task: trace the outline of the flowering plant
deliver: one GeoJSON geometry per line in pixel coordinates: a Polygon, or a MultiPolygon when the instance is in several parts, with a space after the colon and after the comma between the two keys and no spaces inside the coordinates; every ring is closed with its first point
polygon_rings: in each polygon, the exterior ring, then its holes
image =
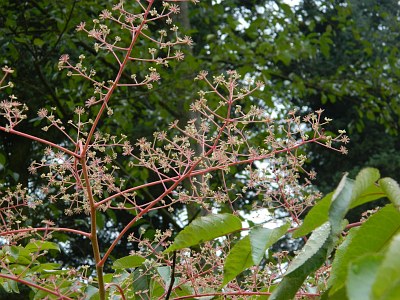
{"type": "MultiPolygon", "coordinates": [[[[85,64],[85,55],[81,54],[75,62],[67,53],[61,56],[57,67],[71,77],[79,77],[91,83],[93,92],[85,102],[85,107],[76,105],[73,119],[65,122],[58,117],[55,108],[40,108],[37,114],[44,124],[43,132],[60,131],[66,139],[54,141],[19,131],[18,124],[27,118],[27,106],[17,101],[13,94],[0,103],[0,114],[5,121],[0,127],[4,133],[22,136],[45,146],[41,161],[33,161],[29,169],[32,176],[39,176],[46,182],[37,192],[20,185],[1,194],[0,215],[1,219],[0,283],[7,292],[18,292],[18,283],[30,286],[35,299],[185,299],[225,296],[238,298],[267,295],[280,300],[290,296],[313,296],[326,289],[325,281],[329,273],[320,258],[329,255],[341,230],[340,223],[351,204],[334,211],[329,219],[315,226],[301,223],[302,216],[322,195],[310,185],[316,174],[305,166],[308,157],[302,149],[309,144],[317,144],[344,154],[349,140],[343,129],[335,137],[323,129],[331,120],[323,116],[323,109],[302,117],[294,110],[289,112],[285,120],[277,120],[252,97],[253,91],[266,89],[263,82],[241,77],[236,71],[229,70],[224,74],[212,76],[201,70],[195,79],[195,86],[200,86],[197,97],[190,106],[192,119],[183,124],[177,121],[171,123],[168,129],[155,131],[152,139],[143,137],[133,142],[127,135],[111,135],[101,120],[113,118],[113,102],[116,91],[127,87],[151,89],[161,79],[158,69],[168,67],[170,62],[184,59],[184,48],[193,44],[192,38],[179,35],[173,16],[181,12],[176,0],[164,1],[158,6],[155,0],[147,0],[127,5],[122,0],[110,10],[103,10],[90,27],[84,21],[75,28],[95,40],[94,51],[103,51],[112,56],[118,69],[116,76],[107,80],[85,64]],[[87,265],[63,266],[52,258],[63,247],[52,239],[57,231],[90,239],[92,251],[87,265]],[[31,213],[50,204],[63,206],[66,217],[79,218],[84,215],[90,219],[90,231],[61,226],[56,219],[46,219],[40,224],[32,224],[31,213]],[[265,252],[282,237],[288,237],[296,228],[306,234],[315,229],[305,247],[307,254],[297,256],[288,268],[286,264],[294,258],[286,251],[276,251],[269,257],[265,252]],[[132,232],[146,216],[165,210],[177,215],[184,230],[177,232],[167,228],[149,235],[145,228],[132,232]],[[105,245],[99,240],[99,216],[108,211],[126,211],[130,217],[122,229],[114,234],[112,243],[105,245]],[[119,172],[121,159],[130,167],[152,175],[136,179],[137,185],[131,186],[119,172]],[[133,246],[129,256],[119,257],[114,248],[120,243],[133,246]],[[132,73],[131,64],[145,65],[146,74],[132,73]],[[269,212],[263,219],[264,225],[248,221],[255,215],[269,212]],[[146,190],[157,186],[159,193],[154,199],[147,196],[146,190]],[[189,215],[191,207],[199,207],[202,217],[195,218],[189,215]],[[313,282],[305,282],[307,275],[316,271],[313,282]],[[250,205],[252,213],[246,213],[243,205],[250,205]],[[140,45],[151,45],[144,52],[140,45]],[[159,30],[158,23],[167,28],[159,30]],[[253,103],[248,109],[245,101],[253,103]]],[[[0,85],[2,89],[14,85],[4,81],[14,71],[5,65],[0,85]]],[[[340,199],[347,183],[345,179],[332,199],[340,199]]]]}

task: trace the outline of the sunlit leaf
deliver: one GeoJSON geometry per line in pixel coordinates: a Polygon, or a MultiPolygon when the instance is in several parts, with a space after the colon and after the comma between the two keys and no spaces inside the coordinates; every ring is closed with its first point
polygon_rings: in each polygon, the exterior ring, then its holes
{"type": "Polygon", "coordinates": [[[306,277],[312,272],[319,268],[326,259],[331,240],[330,238],[331,228],[329,222],[326,222],[312,233],[306,244],[298,255],[294,259],[289,266],[289,267],[282,280],[274,291],[269,299],[274,300],[283,300],[292,299],[303,283],[306,277]]]}
{"type": "Polygon", "coordinates": [[[183,229],[176,237],[173,244],[164,251],[169,252],[180,249],[193,246],[203,242],[211,240],[225,235],[241,229],[242,225],[240,219],[234,215],[228,214],[217,214],[213,215],[209,215],[199,218],[195,220],[183,229]]]}
{"type": "Polygon", "coordinates": [[[352,195],[352,200],[358,199],[369,187],[373,185],[377,182],[380,177],[380,171],[374,168],[364,168],[357,174],[354,185],[352,195]]]}
{"type": "Polygon", "coordinates": [[[328,281],[332,294],[339,290],[345,284],[347,277],[348,267],[351,262],[360,256],[360,254],[377,253],[385,247],[387,246],[392,237],[398,233],[400,229],[400,213],[395,209],[393,205],[387,205],[363,223],[361,227],[351,229],[344,242],[339,247],[335,254],[335,257],[332,266],[331,275],[328,281]]]}
{"type": "Polygon", "coordinates": [[[35,241],[28,243],[25,247],[25,249],[31,252],[41,251],[48,250],[55,250],[60,251],[58,244],[52,242],[37,240],[39,241],[35,241]]]}
{"type": "Polygon", "coordinates": [[[366,300],[371,299],[370,296],[372,288],[372,285],[376,277],[376,273],[382,261],[382,255],[374,254],[368,254],[370,255],[363,256],[353,261],[349,266],[348,275],[346,284],[348,297],[352,300],[366,300]]]}
{"type": "Polygon", "coordinates": [[[379,179],[379,184],[383,190],[386,194],[390,201],[394,204],[396,208],[400,210],[400,187],[398,183],[394,180],[391,178],[384,178],[380,180],[379,179]]]}
{"type": "Polygon", "coordinates": [[[256,227],[251,230],[249,234],[251,247],[252,258],[255,265],[259,264],[264,255],[266,250],[275,243],[286,233],[291,224],[287,223],[279,227],[271,229],[268,228],[256,227]]]}
{"type": "Polygon", "coordinates": [[[372,289],[373,293],[373,299],[386,299],[384,296],[399,285],[400,281],[400,234],[397,234],[391,241],[388,249],[385,254],[383,261],[376,274],[376,279],[372,289]]]}
{"type": "Polygon", "coordinates": [[[226,259],[224,267],[224,278],[221,286],[227,285],[226,284],[233,279],[244,270],[254,265],[252,257],[250,239],[248,235],[241,240],[236,243],[229,253],[226,259]]]}
{"type": "Polygon", "coordinates": [[[309,211],[304,220],[302,225],[295,231],[293,233],[293,237],[296,238],[309,234],[311,231],[320,226],[328,220],[328,214],[333,194],[333,191],[326,196],[315,204],[311,210],[309,211]]]}
{"type": "Polygon", "coordinates": [[[146,259],[141,256],[137,255],[129,255],[131,256],[126,256],[118,259],[113,262],[112,268],[115,269],[123,269],[134,268],[142,265],[145,260],[146,259]]]}

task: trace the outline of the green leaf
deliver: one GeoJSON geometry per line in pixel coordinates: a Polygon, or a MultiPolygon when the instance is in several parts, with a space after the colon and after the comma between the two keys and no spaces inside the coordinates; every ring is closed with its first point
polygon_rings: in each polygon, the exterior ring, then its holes
{"type": "Polygon", "coordinates": [[[342,244],[337,249],[332,266],[331,275],[328,281],[328,285],[331,287],[330,294],[332,294],[339,290],[345,284],[347,277],[348,267],[351,262],[360,256],[360,254],[377,253],[383,249],[391,239],[400,229],[400,213],[391,205],[387,205],[371,217],[358,228],[352,228],[342,244]]]}
{"type": "Polygon", "coordinates": [[[369,187],[374,185],[376,181],[378,181],[380,177],[380,175],[379,170],[378,170],[374,168],[363,168],[357,175],[355,181],[354,188],[353,186],[352,200],[354,200],[360,197],[369,187]]]}
{"type": "Polygon", "coordinates": [[[371,289],[372,291],[372,285],[375,280],[377,271],[381,262],[384,256],[376,254],[370,254],[361,257],[355,260],[349,265],[348,276],[346,284],[347,290],[347,295],[349,299],[354,300],[366,300],[370,299],[371,289]]]}
{"type": "Polygon", "coordinates": [[[99,295],[98,288],[95,287],[90,285],[87,285],[85,290],[85,294],[83,299],[86,300],[94,300],[99,298],[99,295]]]}
{"type": "Polygon", "coordinates": [[[274,291],[269,299],[272,300],[285,300],[294,298],[295,294],[301,286],[308,275],[318,269],[326,259],[329,247],[331,249],[331,237],[330,239],[331,227],[328,221],[326,222],[312,233],[306,244],[298,255],[294,258],[282,280],[274,291]]]}
{"type": "Polygon", "coordinates": [[[174,297],[179,297],[191,295],[195,294],[195,292],[193,288],[190,284],[180,284],[178,288],[174,289],[173,294],[176,296],[174,297]]]}
{"type": "Polygon", "coordinates": [[[229,214],[219,214],[217,215],[209,215],[199,218],[195,220],[183,229],[176,237],[174,243],[170,247],[165,250],[166,253],[176,250],[193,246],[203,242],[211,240],[239,230],[243,227],[239,218],[233,215],[229,214]]]}
{"type": "Polygon", "coordinates": [[[400,290],[400,281],[398,278],[397,280],[393,282],[392,288],[388,291],[387,291],[382,299],[383,300],[399,300],[400,290]]]}
{"type": "Polygon", "coordinates": [[[333,194],[333,192],[331,192],[322,199],[309,211],[304,220],[302,225],[291,235],[295,238],[300,238],[298,237],[304,236],[310,233],[311,231],[320,226],[328,220],[328,214],[333,194]]]}
{"type": "Polygon", "coordinates": [[[375,184],[373,184],[364,191],[364,193],[357,198],[353,199],[350,208],[353,208],[366,203],[382,198],[386,196],[381,187],[375,184]]]}
{"type": "Polygon", "coordinates": [[[45,42],[41,39],[37,38],[35,38],[33,42],[34,45],[38,47],[42,47],[45,42]]]}
{"type": "Polygon", "coordinates": [[[264,255],[266,250],[276,242],[286,233],[290,226],[290,223],[287,223],[279,227],[271,229],[267,228],[257,227],[252,229],[249,234],[251,247],[252,257],[253,261],[255,265],[259,264],[262,259],[264,255]]]}
{"type": "Polygon", "coordinates": [[[293,237],[297,238],[306,235],[317,227],[329,220],[336,235],[341,229],[341,223],[350,206],[354,180],[347,178],[347,174],[342,177],[342,178],[338,186],[333,193],[329,194],[316,204],[309,212],[300,228],[294,232],[293,237]]]}
{"type": "Polygon", "coordinates": [[[16,260],[18,259],[20,251],[20,247],[22,246],[14,246],[14,245],[10,247],[10,253],[12,257],[16,260]]]}
{"type": "Polygon", "coordinates": [[[105,225],[106,219],[105,215],[99,211],[96,211],[96,227],[98,230],[102,230],[103,229],[105,225]]]}
{"type": "Polygon", "coordinates": [[[162,267],[157,267],[157,270],[159,274],[163,280],[166,285],[169,284],[171,277],[171,267],[167,266],[160,266],[162,267]]]}
{"type": "MultiPolygon", "coordinates": [[[[340,182],[334,193],[328,198],[330,203],[325,199],[319,210],[315,212],[323,212],[322,220],[330,219],[315,230],[299,254],[294,259],[289,266],[284,277],[276,290],[272,294],[270,299],[290,299],[294,297],[308,275],[318,269],[332,250],[337,236],[342,230],[343,219],[348,211],[351,203],[352,198],[353,188],[355,181],[347,178],[347,173],[340,182]]],[[[316,219],[314,213],[312,222],[315,224],[322,221],[316,219]]],[[[359,181],[362,188],[362,181],[359,181]]],[[[310,228],[310,223],[306,224],[310,228]]]]}
{"type": "MultiPolygon", "coordinates": [[[[330,45],[333,44],[332,40],[329,38],[330,34],[329,32],[325,32],[321,37],[319,43],[320,43],[320,47],[321,53],[322,53],[324,57],[328,59],[330,56],[330,45]]],[[[332,103],[334,103],[333,101],[332,103]]]]}
{"type": "Polygon", "coordinates": [[[224,266],[224,278],[222,284],[223,287],[225,285],[233,279],[244,270],[254,265],[251,253],[251,245],[249,236],[246,236],[235,244],[236,245],[232,248],[227,257],[224,266]]]}
{"type": "Polygon", "coordinates": [[[347,178],[347,174],[342,177],[342,178],[332,197],[332,202],[329,211],[329,221],[331,225],[332,233],[335,236],[339,234],[342,230],[342,226],[341,225],[345,216],[349,209],[352,198],[353,188],[355,185],[355,181],[351,179],[347,178]]]}
{"type": "Polygon", "coordinates": [[[400,234],[397,234],[392,240],[386,253],[383,261],[376,275],[376,279],[372,289],[373,293],[373,299],[382,299],[384,295],[385,295],[398,286],[400,279],[400,234]]]}
{"type": "Polygon", "coordinates": [[[9,267],[10,271],[11,269],[12,274],[20,276],[23,273],[25,273],[29,271],[35,272],[26,267],[26,265],[16,264],[10,264],[9,267]]]}
{"type": "Polygon", "coordinates": [[[347,291],[346,288],[341,288],[341,289],[332,294],[330,294],[330,290],[328,290],[322,295],[321,300],[346,300],[348,299],[347,295],[347,291]]]}
{"type": "Polygon", "coordinates": [[[4,167],[6,162],[6,158],[1,152],[0,154],[0,172],[4,167]]]}
{"type": "Polygon", "coordinates": [[[278,54],[276,58],[281,61],[287,66],[290,65],[291,59],[292,61],[292,56],[290,52],[288,51],[283,51],[279,53],[278,54]]]}
{"type": "Polygon", "coordinates": [[[294,15],[293,14],[293,12],[291,6],[290,6],[287,4],[283,3],[279,3],[279,7],[284,11],[285,15],[290,16],[294,15]]]}
{"type": "Polygon", "coordinates": [[[24,248],[30,252],[34,252],[48,250],[55,250],[60,251],[58,244],[52,242],[46,241],[37,240],[29,243],[24,248]]]}
{"type": "Polygon", "coordinates": [[[238,242],[236,244],[231,250],[227,257],[224,267],[224,279],[222,285],[223,286],[233,279],[243,271],[252,266],[259,264],[263,257],[266,250],[282,237],[287,231],[291,224],[288,223],[273,229],[258,227],[253,228],[248,235],[238,242]]]}
{"type": "Polygon", "coordinates": [[[135,293],[138,297],[140,299],[146,300],[150,300],[150,298],[146,292],[148,290],[149,290],[151,278],[149,275],[142,274],[144,273],[139,271],[142,271],[137,269],[133,272],[133,282],[132,286],[135,293]]]}
{"type": "Polygon", "coordinates": [[[379,184],[389,199],[394,205],[396,208],[400,210],[400,187],[398,183],[394,180],[391,178],[384,178],[380,180],[379,179],[379,184]]]}
{"type": "Polygon", "coordinates": [[[36,266],[31,269],[32,272],[39,272],[46,271],[59,270],[59,269],[61,266],[61,264],[55,263],[43,263],[36,266]]]}
{"type": "Polygon", "coordinates": [[[313,232],[309,239],[298,255],[294,259],[291,263],[285,275],[287,275],[293,272],[297,269],[303,266],[320,250],[327,240],[330,234],[331,228],[330,224],[327,222],[313,232]]]}
{"type": "Polygon", "coordinates": [[[145,260],[146,259],[141,256],[137,255],[129,255],[131,256],[126,256],[121,258],[114,261],[112,267],[114,269],[125,269],[138,267],[142,265],[145,260]]]}
{"type": "MultiPolygon", "coordinates": [[[[160,299],[165,292],[166,290],[166,286],[167,288],[169,284],[164,286],[157,280],[154,280],[152,279],[149,284],[150,296],[151,299],[160,299]]],[[[176,279],[175,281],[179,280],[176,278],[175,278],[176,279]]]]}
{"type": "Polygon", "coordinates": [[[9,293],[19,293],[18,285],[17,281],[9,279],[7,279],[3,282],[1,282],[1,285],[6,292],[9,293]]]}
{"type": "MultiPolygon", "coordinates": [[[[165,287],[167,287],[170,285],[171,277],[171,267],[167,266],[160,266],[162,267],[157,267],[157,270],[162,279],[163,279],[165,287]]],[[[174,286],[179,283],[179,278],[175,277],[174,280],[174,286]]]]}

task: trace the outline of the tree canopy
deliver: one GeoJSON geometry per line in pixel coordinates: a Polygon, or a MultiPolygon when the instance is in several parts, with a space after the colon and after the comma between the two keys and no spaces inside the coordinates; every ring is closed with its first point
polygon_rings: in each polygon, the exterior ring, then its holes
{"type": "MultiPolygon", "coordinates": [[[[180,124],[198,124],[196,120],[200,116],[193,103],[203,96],[193,86],[193,80],[202,69],[216,76],[235,70],[248,82],[263,81],[265,85],[252,93],[246,101],[238,100],[235,112],[250,111],[256,106],[266,111],[278,126],[268,131],[253,124],[248,125],[248,139],[257,146],[264,144],[267,133],[283,139],[287,132],[278,130],[279,125],[294,122],[288,113],[307,116],[323,108],[327,123],[322,136],[333,136],[338,129],[345,129],[343,142],[347,144],[350,136],[347,155],[325,151],[316,145],[306,145],[295,154],[304,156],[305,170],[301,169],[296,179],[306,187],[299,194],[312,191],[318,195],[332,191],[346,171],[353,179],[365,166],[378,168],[383,177],[391,177],[399,182],[400,153],[398,135],[400,123],[400,83],[398,1],[325,0],[321,1],[302,0],[297,6],[291,6],[282,0],[254,0],[250,1],[202,1],[196,5],[180,3],[180,14],[171,17],[187,43],[178,46],[177,60],[162,62],[156,73],[141,59],[126,67],[120,79],[123,85],[133,78],[148,78],[151,74],[161,78],[132,90],[123,86],[115,91],[111,105],[106,109],[109,116],[99,121],[105,135],[127,135],[129,144],[140,144],[140,138],[153,139],[154,131],[161,132],[178,120],[180,124]],[[316,173],[316,178],[309,187],[309,179],[316,173]]],[[[44,108],[65,123],[72,119],[77,122],[77,107],[89,107],[93,101],[93,84],[58,70],[61,55],[66,54],[78,61],[84,61],[102,78],[114,78],[121,71],[110,53],[99,51],[100,46],[87,39],[88,33],[75,31],[84,23],[99,19],[98,12],[104,14],[109,1],[1,1],[0,6],[0,55],[3,65],[11,66],[15,71],[9,79],[16,86],[6,88],[4,94],[16,94],[19,100],[29,103],[28,120],[18,124],[19,131],[56,142],[63,147],[71,147],[69,136],[75,129],[43,131],[43,124],[36,112],[44,108]]],[[[208,220],[205,214],[213,212],[211,208],[177,202],[174,211],[165,207],[145,215],[128,232],[138,236],[145,230],[144,238],[156,239],[159,231],[173,230],[180,233],[167,253],[187,247],[195,248],[208,235],[205,231],[200,240],[192,240],[184,234],[194,235],[197,220],[201,225],[223,223],[222,232],[207,240],[236,232],[235,218],[223,214],[238,210],[249,213],[266,198],[253,187],[233,204],[219,207],[220,218],[208,220]],[[190,223],[189,229],[182,229],[190,223]]],[[[48,150],[31,140],[0,131],[0,189],[2,193],[18,184],[28,189],[28,193],[42,198],[46,178],[32,174],[31,162],[43,160],[48,150]]],[[[240,270],[229,269],[223,280],[225,285],[247,267],[265,260],[254,248],[265,250],[273,245],[276,252],[288,249],[292,257],[306,239],[279,241],[291,224],[280,224],[273,232],[252,229],[248,238],[235,244],[236,250],[245,249],[252,256],[240,270]],[[255,245],[253,237],[270,236],[265,245],[255,245]]],[[[321,257],[329,253],[340,227],[337,223],[352,206],[347,204],[340,212],[325,218],[331,224],[311,227],[305,234],[315,230],[310,240],[323,236],[324,243],[314,247],[316,257],[311,259],[310,270],[301,262],[293,267],[279,289],[284,289],[315,267],[319,269],[321,257]]],[[[136,217],[130,210],[116,210],[97,211],[97,224],[100,239],[107,245],[136,217]]],[[[91,246],[86,236],[71,236],[61,232],[53,232],[55,241],[64,245],[58,259],[71,266],[80,265],[91,260],[78,254],[90,252],[91,246]]],[[[34,224],[46,219],[60,219],[61,226],[83,230],[90,229],[90,218],[82,213],[82,218],[63,216],[69,205],[49,202],[42,204],[30,221],[34,224]]],[[[134,186],[161,180],[156,172],[136,168],[119,154],[113,173],[119,185],[134,186]]],[[[209,180],[212,189],[217,189],[230,180],[237,180],[235,190],[244,190],[253,173],[243,166],[234,164],[231,170],[234,175],[216,176],[209,180]]],[[[167,186],[152,185],[137,192],[136,199],[139,206],[159,198],[167,186]]],[[[133,53],[135,57],[155,56],[151,39],[143,39],[133,53]]],[[[105,268],[121,270],[124,264],[141,265],[141,258],[135,257],[116,261],[105,268]]],[[[128,245],[118,244],[115,251],[122,256],[141,249],[132,240],[128,245]]],[[[281,221],[290,215],[290,211],[272,205],[271,210],[276,220],[281,221]]],[[[164,27],[155,21],[147,24],[152,32],[160,32],[164,27]]],[[[121,33],[115,39],[130,40],[129,33],[121,33]]],[[[295,216],[299,223],[306,214],[307,209],[295,216]]],[[[210,105],[218,105],[219,95],[209,100],[210,105]]],[[[235,251],[229,253],[232,265],[236,265],[235,251]]],[[[332,287],[340,291],[338,279],[333,279],[332,287]]],[[[164,5],[156,0],[154,9],[162,10],[164,5]]],[[[205,88],[207,83],[196,81],[199,90],[205,88]]],[[[131,153],[138,156],[144,154],[136,147],[131,153]]],[[[193,153],[200,155],[204,149],[196,148],[193,153]]],[[[261,165],[253,164],[250,170],[257,170],[261,165]]],[[[182,189],[191,189],[190,184],[185,182],[182,189]]],[[[175,33],[171,30],[164,36],[173,37],[175,33]]],[[[381,197],[391,193],[379,190],[381,197]]],[[[376,202],[364,201],[375,208],[376,202]]],[[[336,209],[326,206],[326,213],[336,209]]],[[[0,126],[6,126],[6,121],[0,120],[0,126]]],[[[396,214],[393,210],[382,214],[396,214]]],[[[396,240],[388,248],[395,247],[396,240]]],[[[45,244],[51,249],[54,244],[45,244]]]]}

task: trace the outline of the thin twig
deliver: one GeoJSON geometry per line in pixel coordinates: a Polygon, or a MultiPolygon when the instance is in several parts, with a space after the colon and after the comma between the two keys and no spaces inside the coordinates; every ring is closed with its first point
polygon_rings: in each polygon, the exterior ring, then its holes
{"type": "Polygon", "coordinates": [[[174,251],[173,254],[173,260],[171,268],[171,275],[170,282],[167,294],[166,295],[166,300],[169,300],[175,280],[175,276],[176,258],[176,251],[174,251]]]}

